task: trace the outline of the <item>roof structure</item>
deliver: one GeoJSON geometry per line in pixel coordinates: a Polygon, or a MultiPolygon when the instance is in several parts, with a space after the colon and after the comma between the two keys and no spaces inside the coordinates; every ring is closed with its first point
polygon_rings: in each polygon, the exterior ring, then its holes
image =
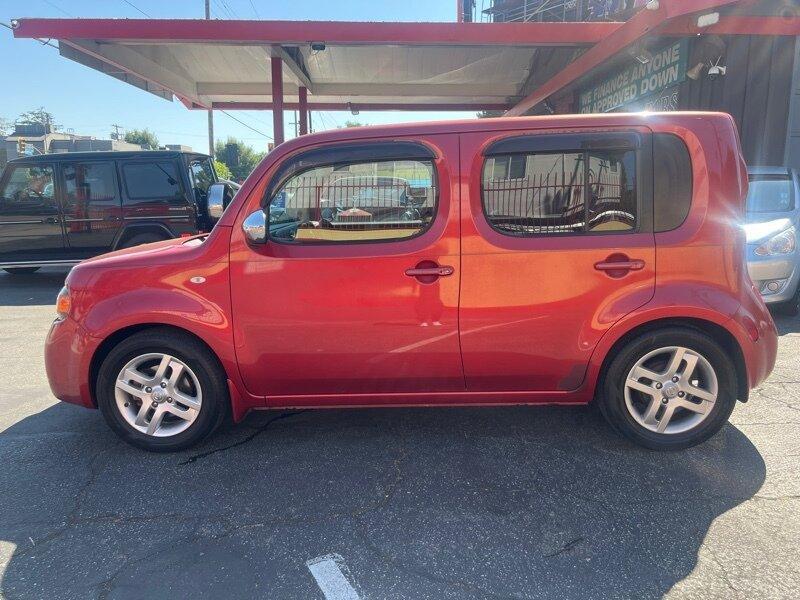
{"type": "Polygon", "coordinates": [[[310,110],[495,110],[511,116],[527,114],[647,37],[691,36],[702,33],[735,34],[800,35],[800,19],[743,15],[725,10],[752,4],[752,0],[653,0],[626,22],[401,23],[115,19],[19,19],[12,22],[15,37],[57,39],[61,55],[166,99],[177,98],[191,109],[272,109],[276,143],[283,140],[283,109],[299,109],[302,133],[310,110]],[[699,26],[698,15],[710,15],[723,8],[709,26],[699,26]]]}

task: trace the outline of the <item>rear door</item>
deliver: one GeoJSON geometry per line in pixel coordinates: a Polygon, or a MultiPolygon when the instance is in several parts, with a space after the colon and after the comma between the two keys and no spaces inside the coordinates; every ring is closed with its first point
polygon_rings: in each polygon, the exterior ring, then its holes
{"type": "Polygon", "coordinates": [[[649,131],[641,129],[574,133],[542,132],[467,134],[461,136],[462,172],[469,173],[462,223],[463,238],[460,336],[468,391],[564,391],[579,389],[596,342],[619,318],[647,302],[653,296],[655,283],[655,253],[652,221],[651,142],[649,131]]]}
{"type": "Polygon", "coordinates": [[[61,162],[62,202],[65,219],[65,230],[70,254],[80,257],[94,256],[109,250],[122,224],[122,205],[114,160],[87,160],[79,162],[69,162],[65,161],[61,162]]]}
{"type": "Polygon", "coordinates": [[[54,165],[50,163],[12,163],[7,166],[0,180],[0,261],[7,263],[25,261],[63,259],[64,240],[60,213],[55,191],[54,165]]]}
{"type": "Polygon", "coordinates": [[[195,232],[196,214],[195,204],[191,197],[191,190],[187,189],[184,183],[188,178],[183,175],[184,166],[180,160],[175,158],[153,158],[120,161],[120,171],[123,183],[123,218],[127,225],[132,221],[152,221],[160,223],[176,235],[195,232]]]}

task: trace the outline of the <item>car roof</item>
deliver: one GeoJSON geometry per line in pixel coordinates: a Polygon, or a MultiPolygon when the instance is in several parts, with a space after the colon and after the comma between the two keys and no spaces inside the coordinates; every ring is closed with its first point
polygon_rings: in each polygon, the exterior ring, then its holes
{"type": "Polygon", "coordinates": [[[137,151],[90,151],[76,152],[54,153],[39,155],[18,157],[8,161],[8,165],[19,162],[32,163],[41,163],[57,161],[67,161],[84,160],[117,159],[127,160],[141,158],[153,159],[154,158],[173,158],[184,155],[205,157],[209,156],[201,153],[172,150],[139,150],[137,151]]]}

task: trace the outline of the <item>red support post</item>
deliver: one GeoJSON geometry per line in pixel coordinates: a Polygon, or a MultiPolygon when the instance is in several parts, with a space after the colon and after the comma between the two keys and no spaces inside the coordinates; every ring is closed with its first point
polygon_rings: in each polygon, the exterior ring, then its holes
{"type": "Polygon", "coordinates": [[[276,146],[284,142],[284,112],[283,99],[282,60],[280,57],[271,57],[271,64],[272,107],[273,117],[273,132],[274,142],[276,146]]]}
{"type": "Polygon", "coordinates": [[[299,86],[299,135],[306,135],[308,132],[308,113],[307,92],[307,88],[303,86],[299,86]]]}

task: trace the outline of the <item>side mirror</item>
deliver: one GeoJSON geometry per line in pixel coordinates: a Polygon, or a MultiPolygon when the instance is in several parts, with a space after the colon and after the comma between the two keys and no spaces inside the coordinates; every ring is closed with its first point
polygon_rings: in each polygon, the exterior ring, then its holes
{"type": "Polygon", "coordinates": [[[233,197],[234,192],[230,184],[218,182],[211,185],[208,190],[207,195],[207,211],[210,218],[214,221],[219,220],[233,197]]]}
{"type": "Polygon", "coordinates": [[[260,209],[250,214],[242,223],[242,230],[249,244],[264,244],[267,240],[267,220],[265,212],[260,209]]]}

